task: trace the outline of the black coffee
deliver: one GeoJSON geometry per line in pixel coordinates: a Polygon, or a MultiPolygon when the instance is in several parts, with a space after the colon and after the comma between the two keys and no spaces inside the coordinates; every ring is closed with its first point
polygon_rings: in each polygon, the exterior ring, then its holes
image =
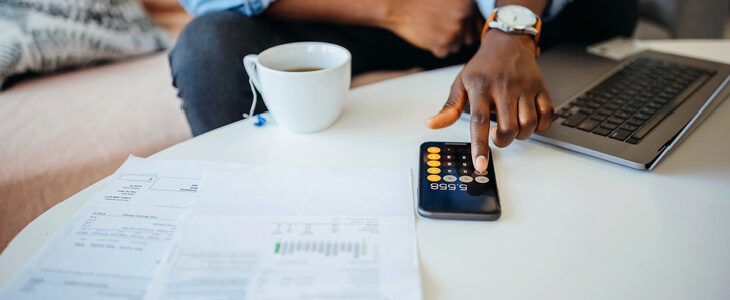
{"type": "Polygon", "coordinates": [[[322,70],[324,68],[314,68],[306,67],[303,67],[299,68],[294,68],[285,70],[283,71],[290,72],[306,72],[322,70]]]}

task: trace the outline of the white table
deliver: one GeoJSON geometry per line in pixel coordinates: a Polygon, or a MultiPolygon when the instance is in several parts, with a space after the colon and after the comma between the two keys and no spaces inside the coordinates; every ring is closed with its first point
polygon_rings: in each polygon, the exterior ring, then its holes
{"type": "MultiPolygon", "coordinates": [[[[417,218],[417,232],[423,287],[427,299],[602,299],[730,299],[730,154],[730,101],[726,101],[653,172],[638,171],[533,141],[517,142],[505,149],[492,148],[503,208],[502,218],[496,222],[447,221],[417,218]]],[[[342,115],[332,127],[320,133],[301,135],[286,132],[272,122],[261,128],[253,126],[251,121],[242,121],[179,144],[152,156],[158,159],[187,159],[288,166],[353,167],[410,167],[414,176],[414,196],[419,144],[425,141],[469,141],[468,122],[462,121],[447,129],[432,131],[423,125],[425,119],[440,110],[459,66],[402,77],[352,90],[342,115]]],[[[102,180],[49,210],[25,228],[0,256],[0,286],[4,287],[13,275],[20,271],[49,237],[73,215],[102,184],[102,180]]],[[[650,43],[652,48],[730,63],[730,41],[659,41],[650,43]]]]}

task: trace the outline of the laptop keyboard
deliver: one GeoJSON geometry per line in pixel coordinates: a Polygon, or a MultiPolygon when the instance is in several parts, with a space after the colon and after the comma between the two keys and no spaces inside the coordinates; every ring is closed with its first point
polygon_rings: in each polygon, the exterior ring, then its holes
{"type": "Polygon", "coordinates": [[[577,98],[556,112],[557,118],[563,118],[562,125],[593,133],[598,135],[636,145],[640,141],[667,116],[716,73],[711,71],[651,58],[637,58],[622,69],[583,95],[577,98]]]}

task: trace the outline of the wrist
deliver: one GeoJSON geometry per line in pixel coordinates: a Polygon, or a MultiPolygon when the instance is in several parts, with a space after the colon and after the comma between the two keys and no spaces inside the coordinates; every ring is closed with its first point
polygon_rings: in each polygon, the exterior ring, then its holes
{"type": "Polygon", "coordinates": [[[489,51],[489,48],[498,47],[506,47],[521,51],[527,51],[531,53],[535,56],[537,55],[537,45],[533,36],[525,34],[513,34],[498,30],[489,30],[484,36],[481,42],[480,50],[486,48],[486,51],[489,51]]]}

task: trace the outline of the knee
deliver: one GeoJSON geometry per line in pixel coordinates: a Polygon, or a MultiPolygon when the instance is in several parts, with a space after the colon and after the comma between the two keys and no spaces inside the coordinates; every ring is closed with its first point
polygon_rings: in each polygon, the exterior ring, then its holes
{"type": "Polygon", "coordinates": [[[195,42],[206,41],[215,41],[224,36],[226,31],[230,30],[238,24],[245,23],[248,18],[246,16],[239,13],[227,11],[219,11],[215,12],[209,12],[196,17],[185,26],[179,37],[178,42],[187,45],[194,45],[195,42]]]}
{"type": "Polygon", "coordinates": [[[233,47],[232,43],[229,43],[225,37],[227,31],[234,26],[233,23],[238,22],[237,17],[244,18],[246,16],[235,16],[238,14],[231,12],[212,12],[204,14],[193,19],[182,31],[170,55],[170,58],[173,68],[176,67],[176,63],[183,61],[186,65],[200,61],[207,56],[214,58],[216,53],[222,51],[227,52],[225,48],[233,47]]]}
{"type": "Polygon", "coordinates": [[[169,56],[169,61],[173,79],[173,85],[179,88],[194,84],[202,84],[212,81],[218,81],[223,77],[238,78],[245,75],[240,61],[245,55],[259,52],[264,49],[259,49],[260,41],[256,41],[265,34],[250,34],[251,32],[268,30],[264,20],[254,19],[237,12],[222,11],[207,13],[196,17],[184,28],[169,56]]]}
{"type": "Polygon", "coordinates": [[[619,35],[628,36],[632,36],[638,19],[639,9],[639,5],[638,0],[604,0],[600,3],[603,7],[599,12],[597,16],[602,21],[604,38],[607,38],[619,35]]]}
{"type": "Polygon", "coordinates": [[[230,70],[243,71],[232,68],[233,64],[240,64],[244,55],[258,53],[270,46],[269,41],[276,31],[272,22],[265,19],[248,17],[238,12],[222,11],[208,13],[195,17],[182,31],[169,57],[173,78],[182,73],[194,73],[205,77],[206,69],[217,73],[223,70],[230,70]]]}
{"type": "Polygon", "coordinates": [[[196,17],[187,25],[181,33],[175,46],[173,55],[188,55],[218,57],[226,55],[244,55],[248,52],[258,50],[256,46],[261,43],[261,39],[266,37],[272,30],[268,20],[257,18],[252,18],[237,12],[225,11],[207,13],[196,17]]]}
{"type": "Polygon", "coordinates": [[[638,21],[639,15],[639,5],[638,0],[623,0],[624,4],[624,8],[621,13],[623,14],[618,18],[622,18],[623,21],[618,30],[618,34],[626,36],[632,36],[638,21]]]}
{"type": "MultiPolygon", "coordinates": [[[[563,20],[557,23],[563,24],[558,30],[565,30],[558,35],[564,35],[566,39],[589,43],[596,43],[619,35],[628,36],[632,36],[638,17],[638,0],[594,0],[578,1],[576,0],[568,4],[558,17],[562,16],[563,20]]],[[[546,32],[551,30],[547,28],[546,24],[546,32]]]]}

